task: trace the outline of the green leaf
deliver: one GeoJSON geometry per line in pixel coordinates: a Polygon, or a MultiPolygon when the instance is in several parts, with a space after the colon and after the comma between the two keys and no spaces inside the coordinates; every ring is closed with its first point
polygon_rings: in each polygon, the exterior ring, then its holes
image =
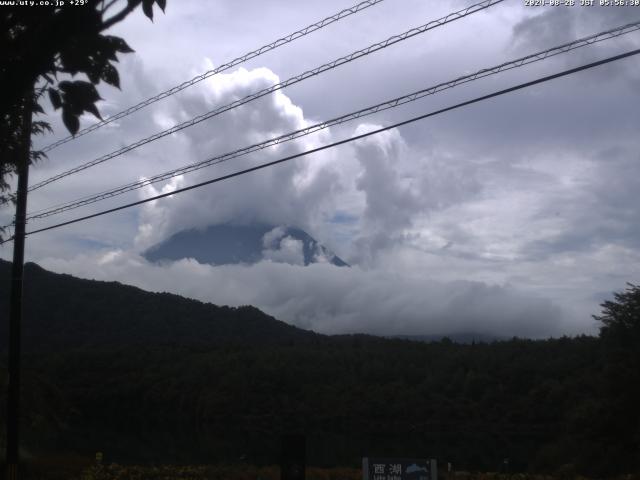
{"type": "Polygon", "coordinates": [[[120,84],[119,75],[117,70],[112,64],[106,64],[102,71],[101,78],[107,83],[120,89],[120,84]]]}
{"type": "Polygon", "coordinates": [[[102,120],[102,118],[95,104],[92,104],[85,107],[85,110],[91,113],[100,120],[102,120]]]}
{"type": "Polygon", "coordinates": [[[32,122],[32,134],[44,134],[45,132],[52,133],[53,133],[53,131],[49,123],[44,121],[36,121],[32,122]]]}
{"type": "Polygon", "coordinates": [[[84,45],[77,40],[79,39],[72,39],[60,52],[60,58],[63,68],[62,70],[71,74],[74,75],[86,69],[88,64],[88,61],[86,49],[87,45],[84,45]]]}
{"type": "Polygon", "coordinates": [[[104,37],[108,43],[114,47],[116,51],[123,53],[133,53],[134,51],[126,42],[125,40],[119,37],[107,35],[104,37]]]}
{"type": "Polygon", "coordinates": [[[90,66],[85,72],[91,83],[95,84],[99,83],[101,76],[101,70],[95,65],[90,66]]]}
{"type": "Polygon", "coordinates": [[[94,103],[97,101],[102,100],[95,87],[92,83],[87,82],[83,81],[73,81],[73,87],[72,94],[75,98],[82,103],[94,103]]]}
{"type": "Polygon", "coordinates": [[[85,81],[80,81],[70,82],[66,81],[59,84],[64,93],[62,97],[63,120],[68,129],[73,133],[72,129],[75,124],[71,117],[77,118],[85,111],[91,113],[102,121],[102,119],[95,103],[101,99],[94,85],[85,81]]]}
{"type": "Polygon", "coordinates": [[[142,2],[142,6],[144,14],[151,20],[153,21],[153,5],[155,0],[143,0],[142,2]]]}
{"type": "Polygon", "coordinates": [[[62,105],[62,101],[60,95],[58,91],[52,88],[49,88],[48,91],[50,100],[52,105],[55,110],[59,109],[62,105]]]}
{"type": "Polygon", "coordinates": [[[69,109],[63,107],[62,118],[64,123],[69,132],[73,135],[75,135],[79,129],[79,121],[78,116],[74,115],[69,109]]]}
{"type": "Polygon", "coordinates": [[[45,152],[31,150],[29,156],[30,154],[30,164],[32,164],[44,158],[44,159],[48,159],[48,157],[45,152]]]}
{"type": "Polygon", "coordinates": [[[99,51],[100,55],[110,61],[114,61],[116,62],[118,61],[115,48],[114,47],[110,45],[106,45],[99,51]]]}
{"type": "Polygon", "coordinates": [[[32,106],[32,109],[33,113],[42,114],[44,114],[44,110],[43,109],[38,103],[34,103],[32,106]]]}
{"type": "Polygon", "coordinates": [[[64,93],[68,93],[73,87],[73,83],[69,81],[61,81],[63,82],[59,82],[58,86],[64,93]]]}

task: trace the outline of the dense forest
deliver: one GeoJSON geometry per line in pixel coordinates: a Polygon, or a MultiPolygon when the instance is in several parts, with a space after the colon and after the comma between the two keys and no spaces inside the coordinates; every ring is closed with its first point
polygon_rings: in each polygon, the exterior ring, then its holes
{"type": "MultiPolygon", "coordinates": [[[[514,339],[489,343],[458,344],[446,339],[429,343],[362,335],[325,336],[294,328],[251,307],[236,308],[218,307],[173,295],[151,293],[116,283],[90,281],[48,272],[33,264],[26,265],[24,338],[23,433],[24,452],[32,456],[56,454],[92,455],[101,450],[109,463],[242,463],[261,465],[277,463],[282,434],[306,434],[309,465],[358,467],[362,456],[434,457],[458,470],[498,471],[508,457],[511,471],[578,472],[592,476],[640,471],[640,290],[633,287],[604,306],[601,336],[537,340],[514,339]]],[[[0,262],[0,309],[6,319],[10,265],[0,262]]],[[[6,321],[1,324],[2,377],[6,375],[6,321]]]]}

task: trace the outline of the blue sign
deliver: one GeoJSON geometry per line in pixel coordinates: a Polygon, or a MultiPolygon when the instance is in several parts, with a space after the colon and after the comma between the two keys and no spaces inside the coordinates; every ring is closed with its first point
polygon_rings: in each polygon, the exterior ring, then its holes
{"type": "Polygon", "coordinates": [[[437,480],[437,466],[435,460],[417,459],[381,458],[371,458],[365,457],[363,460],[363,480],[437,480]]]}

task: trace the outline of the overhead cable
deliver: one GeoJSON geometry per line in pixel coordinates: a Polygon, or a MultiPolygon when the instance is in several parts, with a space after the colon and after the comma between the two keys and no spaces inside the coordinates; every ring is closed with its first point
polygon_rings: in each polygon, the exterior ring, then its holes
{"type": "Polygon", "coordinates": [[[535,53],[491,67],[448,81],[347,114],[251,145],[162,173],[108,190],[41,210],[28,213],[27,220],[44,218],[110,198],[188,173],[231,160],[276,145],[315,133],[321,130],[406,104],[451,88],[492,75],[536,62],[589,45],[636,31],[640,29],[640,21],[618,27],[535,53]]]}
{"type": "Polygon", "coordinates": [[[485,9],[505,0],[485,0],[463,9],[449,14],[441,18],[411,29],[401,34],[390,37],[383,41],[374,44],[325,64],[242,98],[150,136],[105,155],[39,182],[30,187],[28,191],[33,191],[51,183],[122,155],[139,147],[197,124],[216,116],[279,90],[330,70],[428,31],[485,9]]]}
{"type": "MultiPolygon", "coordinates": [[[[640,54],[640,48],[631,51],[554,74],[546,76],[486,95],[482,96],[400,122],[365,133],[282,158],[196,184],[116,207],[28,232],[27,235],[39,233],[95,218],[139,205],[199,188],[273,166],[304,156],[341,145],[349,143],[421,120],[463,107],[483,101],[572,74],[640,54]]],[[[5,243],[13,239],[9,238],[1,243],[5,243]]]]}
{"type": "Polygon", "coordinates": [[[344,18],[360,12],[385,0],[366,0],[303,28],[284,37],[278,39],[206,72],[143,101],[81,130],[74,135],[70,135],[44,147],[42,151],[46,153],[61,145],[98,129],[108,124],[125,117],[154,103],[177,93],[216,74],[226,71],[238,65],[323,28],[344,18]]]}

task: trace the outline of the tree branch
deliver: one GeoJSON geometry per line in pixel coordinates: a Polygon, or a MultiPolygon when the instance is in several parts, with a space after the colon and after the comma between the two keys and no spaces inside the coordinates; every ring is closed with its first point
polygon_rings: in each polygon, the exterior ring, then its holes
{"type": "Polygon", "coordinates": [[[136,3],[130,3],[123,9],[112,17],[107,20],[103,21],[102,31],[106,30],[115,24],[121,21],[139,5],[136,3]]]}
{"type": "Polygon", "coordinates": [[[103,16],[112,6],[116,4],[119,0],[111,0],[105,7],[104,2],[103,0],[103,4],[102,12],[103,16]]]}

